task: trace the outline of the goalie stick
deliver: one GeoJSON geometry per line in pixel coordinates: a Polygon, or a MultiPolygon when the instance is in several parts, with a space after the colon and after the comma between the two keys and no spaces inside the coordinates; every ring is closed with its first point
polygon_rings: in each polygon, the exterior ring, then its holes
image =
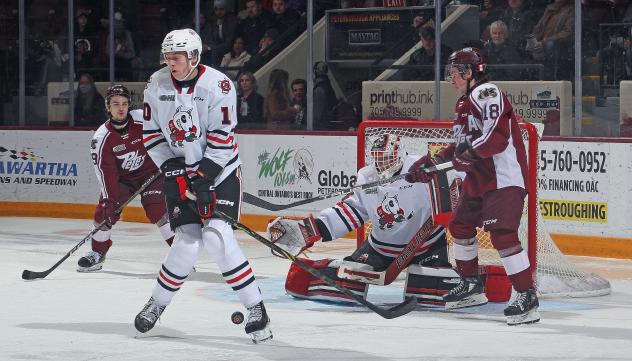
{"type": "Polygon", "coordinates": [[[339,291],[350,297],[357,302],[365,306],[379,315],[387,319],[392,319],[406,314],[412,311],[416,307],[417,303],[416,297],[411,297],[407,298],[401,303],[389,308],[382,308],[368,301],[336,283],[336,281],[327,276],[318,270],[308,265],[259,234],[234,219],[221,211],[215,210],[213,213],[230,224],[234,227],[243,231],[268,247],[282,255],[293,263],[305,270],[317,278],[325,282],[330,286],[335,288],[339,291]]]}
{"type": "MultiPolygon", "coordinates": [[[[247,192],[243,192],[243,201],[257,207],[271,211],[280,211],[330,198],[350,193],[355,190],[365,190],[379,186],[384,184],[391,183],[404,178],[408,175],[408,173],[404,173],[385,179],[363,184],[345,189],[337,190],[328,194],[322,195],[312,198],[298,201],[287,204],[274,204],[267,201],[247,192]]],[[[452,169],[452,162],[446,162],[425,168],[426,172],[446,171],[452,169]]]]}
{"type": "MultiPolygon", "coordinates": [[[[27,280],[32,280],[44,278],[54,270],[81,246],[95,234],[103,228],[107,224],[107,220],[105,220],[100,223],[86,236],[69,251],[56,263],[46,271],[36,272],[38,271],[23,270],[22,279],[27,280]]],[[[161,172],[156,172],[141,185],[138,190],[131,195],[128,199],[115,210],[115,214],[120,214],[127,205],[137,196],[142,192],[161,175],[161,172]]]]}
{"type": "Polygon", "coordinates": [[[350,267],[353,263],[342,263],[338,270],[338,277],[376,285],[389,285],[396,279],[403,269],[407,267],[415,255],[416,251],[422,247],[427,236],[435,229],[432,217],[430,217],[421,227],[409,242],[395,258],[386,270],[379,272],[358,269],[354,267],[350,267]]]}

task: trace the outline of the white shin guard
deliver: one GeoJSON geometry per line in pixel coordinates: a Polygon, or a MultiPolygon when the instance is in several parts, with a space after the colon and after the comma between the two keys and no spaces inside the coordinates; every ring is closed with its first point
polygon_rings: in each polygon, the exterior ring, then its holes
{"type": "Polygon", "coordinates": [[[212,218],[206,222],[203,232],[202,238],[206,249],[210,256],[218,265],[227,284],[232,287],[245,307],[251,307],[257,304],[262,300],[261,295],[251,268],[236,239],[232,227],[226,222],[219,219],[212,218]]]}

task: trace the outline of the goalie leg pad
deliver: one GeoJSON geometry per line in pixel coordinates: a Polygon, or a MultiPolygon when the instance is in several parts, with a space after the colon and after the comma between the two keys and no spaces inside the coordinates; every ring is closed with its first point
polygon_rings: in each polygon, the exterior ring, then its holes
{"type": "Polygon", "coordinates": [[[419,304],[428,305],[442,306],[446,303],[442,300],[442,296],[458,285],[460,277],[454,269],[446,267],[426,267],[415,264],[408,267],[408,272],[405,287],[404,296],[409,297],[416,296],[419,304]]]}
{"type": "MultiPolygon", "coordinates": [[[[285,286],[287,293],[297,298],[314,300],[350,303],[355,302],[348,296],[342,293],[295,264],[292,264],[288,273],[285,286]]],[[[327,276],[336,281],[337,284],[366,299],[368,288],[366,284],[348,280],[342,280],[336,276],[337,270],[340,262],[332,259],[313,260],[298,258],[303,262],[315,268],[320,270],[327,276]]]]}

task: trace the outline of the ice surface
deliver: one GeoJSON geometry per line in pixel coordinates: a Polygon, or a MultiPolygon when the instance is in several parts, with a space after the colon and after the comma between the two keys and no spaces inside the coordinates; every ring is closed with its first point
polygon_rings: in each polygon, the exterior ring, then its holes
{"type": "MultiPolygon", "coordinates": [[[[501,314],[505,304],[492,304],[456,312],[418,308],[410,314],[394,320],[386,320],[360,306],[346,306],[296,300],[284,294],[283,285],[289,262],[272,256],[264,246],[240,232],[239,240],[257,275],[271,319],[274,339],[264,344],[253,345],[241,327],[231,323],[229,315],[236,310],[244,311],[229,287],[225,285],[217,268],[206,254],[202,254],[194,272],[165,311],[159,324],[148,334],[137,336],[133,324],[133,318],[150,296],[158,268],[168,250],[155,227],[148,224],[121,222],[114,227],[113,244],[102,272],[83,274],[75,272],[76,261],[90,248],[87,243],[44,280],[22,281],[22,269],[41,271],[51,266],[87,234],[91,223],[86,220],[5,217],[0,222],[0,360],[174,360],[368,360],[632,360],[632,261],[580,257],[572,259],[592,272],[597,272],[611,279],[613,291],[611,295],[595,298],[542,300],[540,310],[542,322],[531,325],[507,327],[501,314]]],[[[318,246],[310,258],[341,257],[351,252],[354,241],[341,241],[318,246]]],[[[401,302],[403,285],[399,282],[387,287],[375,287],[370,290],[369,299],[376,302],[401,302]]]]}

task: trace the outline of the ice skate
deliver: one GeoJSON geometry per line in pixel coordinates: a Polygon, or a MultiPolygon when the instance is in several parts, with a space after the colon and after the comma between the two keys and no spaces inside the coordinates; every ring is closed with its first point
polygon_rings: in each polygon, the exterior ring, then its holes
{"type": "Polygon", "coordinates": [[[526,324],[538,322],[541,319],[538,311],[539,303],[536,292],[533,288],[529,288],[524,292],[518,293],[513,302],[504,310],[504,314],[507,318],[507,324],[510,325],[526,324]]]}
{"type": "Polygon", "coordinates": [[[270,320],[267,314],[263,301],[262,301],[252,307],[248,308],[248,314],[245,329],[246,333],[251,336],[253,343],[261,343],[273,338],[271,330],[269,326],[270,320]]]}
{"type": "Polygon", "coordinates": [[[152,329],[157,321],[164,310],[166,306],[161,306],[156,303],[152,297],[151,297],[139,314],[135,318],[135,327],[139,332],[144,333],[152,329]]]}
{"type": "Polygon", "coordinates": [[[484,286],[482,280],[479,276],[473,276],[471,277],[465,277],[461,278],[459,284],[445,295],[443,297],[446,309],[452,309],[476,306],[486,304],[488,300],[484,292],[484,286]]]}
{"type": "Polygon", "coordinates": [[[77,269],[78,272],[92,272],[97,271],[102,269],[103,264],[105,260],[105,253],[102,253],[94,251],[89,251],[87,254],[79,259],[77,269]]]}

